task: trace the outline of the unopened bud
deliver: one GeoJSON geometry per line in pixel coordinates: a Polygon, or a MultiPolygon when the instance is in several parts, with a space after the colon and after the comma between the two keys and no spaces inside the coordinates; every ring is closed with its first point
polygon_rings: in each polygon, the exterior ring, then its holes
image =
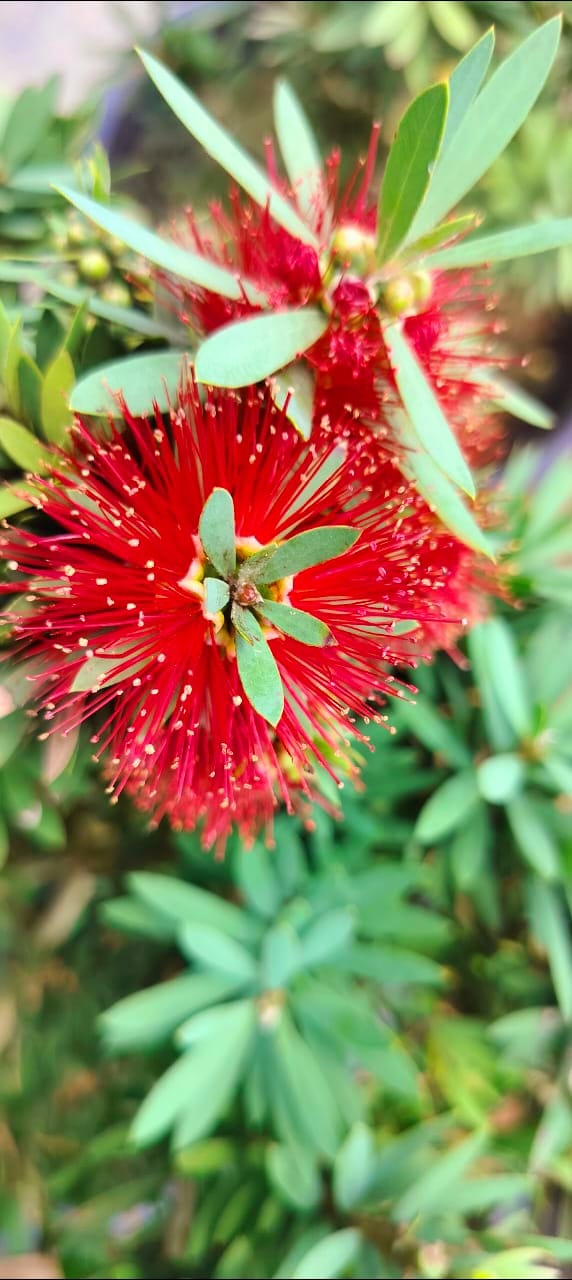
{"type": "Polygon", "coordinates": [[[386,309],[391,315],[398,316],[414,308],[416,299],[414,285],[411,278],[403,276],[389,281],[383,291],[383,302],[386,309]]]}
{"type": "Polygon", "coordinates": [[[109,258],[100,249],[94,248],[85,251],[80,257],[78,265],[80,274],[84,280],[94,284],[103,282],[109,275],[111,268],[111,264],[109,258]]]}

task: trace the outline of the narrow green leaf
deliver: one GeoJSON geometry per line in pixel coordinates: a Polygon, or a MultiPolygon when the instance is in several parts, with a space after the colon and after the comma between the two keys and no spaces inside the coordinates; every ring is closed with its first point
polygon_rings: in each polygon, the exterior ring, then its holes
{"type": "Polygon", "coordinates": [[[13,462],[24,471],[39,474],[43,473],[54,461],[50,453],[32,433],[20,424],[6,417],[0,417],[0,445],[4,451],[13,462]]]}
{"type": "Polygon", "coordinates": [[[237,300],[243,297],[243,290],[250,302],[265,302],[265,295],[247,279],[238,280],[238,276],[160,236],[112,209],[70,188],[63,186],[57,190],[66,200],[97,225],[120,240],[149,261],[170,273],[226,297],[237,300]]]}
{"type": "Polygon", "coordinates": [[[419,1215],[433,1214],[439,1216],[447,1212],[449,1205],[449,1197],[463,1176],[485,1151],[489,1140],[487,1131],[478,1131],[463,1141],[454,1146],[442,1156],[433,1160],[429,1170],[418,1178],[398,1201],[391,1216],[398,1221],[409,1221],[419,1215]]]}
{"type": "Polygon", "coordinates": [[[9,174],[15,172],[38,147],[47,132],[54,106],[56,82],[53,77],[44,88],[29,87],[18,97],[7,120],[2,139],[1,148],[3,166],[9,174]]]}
{"type": "Polygon", "coordinates": [[[280,149],[288,177],[300,208],[311,225],[315,218],[318,208],[317,198],[319,194],[322,177],[321,158],[312,129],[296,95],[286,80],[279,80],[275,86],[274,99],[274,123],[280,149]]]}
{"type": "Polygon", "coordinates": [[[292,1280],[331,1280],[342,1275],[355,1260],[361,1243],[360,1233],[355,1228],[345,1228],[328,1235],[312,1247],[302,1258],[292,1272],[292,1280]]]}
{"type": "Polygon", "coordinates": [[[236,652],[239,676],[246,697],[256,711],[274,727],[278,724],[284,709],[284,692],[281,678],[276,661],[257,620],[248,610],[239,609],[236,624],[236,652]]]}
{"type": "Polygon", "coordinates": [[[328,319],[325,313],[315,308],[304,307],[258,315],[223,326],[204,340],[198,349],[195,361],[195,372],[197,381],[217,386],[238,387],[254,384],[283,369],[317,342],[328,327],[328,319]]]}
{"type": "Polygon", "coordinates": [[[294,236],[305,243],[317,247],[317,241],[310,228],[300,217],[290,203],[274,188],[266,175],[248,155],[210,115],[194,95],[162,64],[143,50],[137,50],[148,74],[174,113],[207,153],[262,207],[268,206],[274,219],[294,236]]]}
{"type": "Polygon", "coordinates": [[[338,557],[353,546],[359,537],[359,531],[348,526],[325,526],[301,533],[276,546],[276,549],[266,548],[253,554],[246,563],[244,573],[249,579],[261,585],[265,585],[338,557]]]}
{"type": "Polygon", "coordinates": [[[137,653],[130,652],[133,648],[133,644],[127,643],[122,654],[117,646],[108,657],[105,653],[87,659],[78,669],[70,687],[70,693],[90,692],[132,680],[136,674],[149,664],[149,657],[138,658],[137,653]]]}
{"type": "Polygon", "coordinates": [[[395,431],[404,448],[402,467],[405,473],[411,478],[431,509],[439,516],[445,527],[451,529],[462,542],[494,561],[494,554],[486,535],[480,528],[459,493],[428,454],[419,450],[417,437],[406,414],[393,415],[395,431]]]}
{"type": "Polygon", "coordinates": [[[411,103],[401,120],[387,160],[379,200],[377,244],[377,257],[380,264],[392,258],[404,241],[429,186],[433,167],[438,156],[447,115],[449,92],[446,83],[439,83],[424,91],[411,103]]]}
{"type": "Polygon", "coordinates": [[[264,938],[261,962],[261,979],[265,987],[272,989],[286,986],[292,976],[303,967],[302,949],[299,938],[292,926],[287,922],[282,922],[269,929],[264,938]]]}
{"type": "Polygon", "coordinates": [[[427,6],[433,24],[444,40],[455,48],[462,51],[468,49],[478,32],[479,28],[467,5],[457,3],[457,0],[428,0],[427,6]]]}
{"type": "Polygon", "coordinates": [[[569,914],[564,908],[562,899],[558,890],[535,878],[531,878],[528,888],[528,909],[532,928],[547,952],[553,983],[561,1013],[567,1023],[572,1022],[572,945],[569,914]]]}
{"type": "Polygon", "coordinates": [[[399,946],[357,943],[336,959],[336,967],[355,976],[368,979],[387,986],[408,984],[439,985],[443,983],[443,971],[436,962],[425,956],[399,946]]]}
{"type": "Polygon", "coordinates": [[[514,753],[503,753],[489,757],[477,767],[477,778],[479,790],[483,798],[490,803],[503,805],[513,798],[521,788],[524,780],[525,771],[523,760],[514,753]]]}
{"type": "Polygon", "coordinates": [[[120,1000],[100,1016],[99,1022],[106,1044],[114,1049],[152,1046],[160,1043],[172,1034],[191,1015],[230,996],[240,985],[238,981],[216,973],[185,973],[168,981],[159,983],[120,1000]]]}
{"type": "Polygon", "coordinates": [[[523,667],[519,658],[512,632],[505,621],[499,618],[491,618],[479,625],[478,631],[483,651],[483,657],[499,706],[518,738],[523,739],[532,732],[532,715],[529,695],[526,687],[523,667]]]}
{"type": "Polygon", "coordinates": [[[509,229],[479,237],[468,237],[460,243],[441,250],[432,257],[431,265],[439,269],[452,269],[485,263],[513,260],[520,257],[533,255],[564,247],[572,243],[572,217],[571,218],[550,219],[509,229]]]}
{"type": "Polygon", "coordinates": [[[8,485],[0,486],[0,519],[7,518],[32,506],[39,496],[37,489],[31,484],[17,482],[14,486],[8,485]]]}
{"type": "Polygon", "coordinates": [[[470,752],[460,732],[456,728],[455,723],[444,718],[442,711],[437,709],[429,699],[417,694],[413,702],[399,701],[395,709],[397,719],[407,727],[409,731],[431,751],[444,758],[448,764],[458,768],[463,768],[470,764],[471,759],[470,752]]]}
{"type": "MultiPolygon", "coordinates": [[[[37,283],[48,295],[74,306],[84,307],[87,312],[114,325],[120,326],[146,337],[171,339],[171,331],[169,327],[140,309],[122,307],[105,302],[98,294],[81,287],[65,286],[45,274],[38,277],[37,283]]],[[[67,347],[73,357],[77,350],[70,343],[68,334],[67,347]]],[[[0,265],[0,279],[3,273],[0,265]]]]}
{"type": "Polygon", "coordinates": [[[57,445],[62,445],[72,419],[72,414],[69,402],[70,394],[75,381],[74,365],[68,350],[63,348],[47,368],[42,386],[41,409],[42,428],[45,438],[57,445]]]}
{"type": "Polygon", "coordinates": [[[408,262],[426,256],[441,246],[474,228],[477,221],[477,215],[473,213],[468,213],[441,223],[425,235],[407,244],[402,253],[402,257],[408,262]]]}
{"type": "Polygon", "coordinates": [[[77,382],[71,394],[70,407],[72,411],[92,415],[113,414],[116,418],[122,415],[116,398],[119,394],[124,398],[128,408],[134,416],[152,416],[156,403],[161,411],[166,411],[175,400],[183,371],[185,358],[182,353],[174,351],[162,351],[135,355],[100,366],[92,370],[77,382]]]}
{"type": "Polygon", "coordinates": [[[128,880],[131,891],[148,907],[176,924],[209,924],[235,939],[249,944],[257,940],[261,933],[260,923],[240,908],[209,891],[184,882],[178,878],[150,872],[137,872],[129,875],[128,880]]]}
{"type": "Polygon", "coordinates": [[[315,387],[314,379],[310,370],[306,364],[301,362],[291,365],[273,376],[273,397],[279,408],[283,408],[288,399],[286,415],[304,440],[309,440],[312,431],[315,387]]]}
{"type": "Polygon", "coordinates": [[[470,768],[451,777],[437,789],[423,807],[417,820],[414,833],[416,838],[423,844],[429,844],[442,839],[469,817],[478,800],[478,791],[475,771],[470,768]]]}
{"type": "Polygon", "coordinates": [[[284,1011],[271,1041],[273,1053],[271,1066],[277,1091],[283,1093],[291,1114],[293,1125],[303,1145],[319,1153],[334,1157],[341,1137],[341,1117],[334,1097],[329,1087],[319,1059],[300,1034],[290,1016],[284,1011]]]}
{"type": "Polygon", "coordinates": [[[543,88],[556,54],[561,28],[561,20],[558,16],[542,24],[503,62],[463,116],[436,167],[429,192],[411,232],[418,238],[433,228],[447,213],[478,181],[503,151],[526,118],[543,88]]]}
{"type": "Polygon", "coordinates": [[[236,551],[234,505],[232,497],[228,491],[222,488],[214,488],[203,508],[199,522],[199,535],[206,555],[217,571],[225,578],[231,577],[236,571],[236,551]]]}
{"type": "Polygon", "coordinates": [[[20,357],[17,367],[17,375],[19,387],[19,400],[22,415],[28,424],[36,430],[41,428],[41,404],[43,384],[42,374],[36,363],[26,351],[20,357]]]}
{"type": "Polygon", "coordinates": [[[184,924],[179,934],[179,942],[182,950],[187,957],[216,972],[220,972],[244,981],[250,981],[256,977],[257,969],[253,957],[243,944],[228,936],[220,929],[211,924],[184,924]]]}
{"type": "Polygon", "coordinates": [[[384,327],[384,340],[392,363],[398,390],[419,444],[446,475],[470,496],[474,498],[475,490],[471,474],[455,437],[446,419],[436,396],[399,325],[395,323],[384,327]]]}
{"type": "Polygon", "coordinates": [[[333,962],[347,949],[354,935],[355,921],[353,912],[347,907],[327,912],[313,923],[302,936],[303,964],[309,968],[333,962]]]}
{"type": "Polygon", "coordinates": [[[450,93],[449,108],[443,141],[441,154],[444,155],[467,112],[475,99],[488,70],[494,49],[495,39],[494,27],[490,27],[457,65],[451,75],[449,85],[450,93]]]}
{"type": "Polygon", "coordinates": [[[209,577],[204,580],[205,600],[205,604],[207,612],[213,615],[224,609],[229,602],[230,596],[230,589],[227,583],[216,578],[209,577]]]}
{"type": "Polygon", "coordinates": [[[294,1207],[298,1212],[306,1213],[319,1204],[322,1194],[322,1184],[316,1161],[311,1154],[302,1148],[293,1149],[285,1145],[274,1144],[269,1147],[266,1159],[266,1168],[270,1182],[277,1192],[279,1197],[290,1207],[294,1207]]]}
{"type": "Polygon", "coordinates": [[[516,845],[527,862],[543,881],[559,881],[562,873],[560,855],[557,843],[530,796],[522,794],[511,799],[507,805],[507,816],[516,845]]]}
{"type": "Polygon", "coordinates": [[[337,1207],[345,1212],[349,1212],[363,1203],[373,1183],[376,1166],[376,1148],[373,1133],[365,1124],[358,1122],[353,1127],[337,1153],[333,1173],[333,1185],[334,1197],[337,1207]]]}
{"type": "Polygon", "coordinates": [[[544,430],[552,429],[556,421],[555,413],[535,397],[516,384],[494,371],[484,370],[474,370],[471,378],[487,387],[492,402],[499,410],[509,414],[528,424],[544,430]]]}
{"type": "Polygon", "coordinates": [[[327,625],[308,613],[294,608],[288,604],[282,604],[271,601],[264,601],[260,606],[256,606],[256,611],[259,616],[268,620],[281,631],[301,642],[310,646],[323,647],[332,635],[327,625]]]}

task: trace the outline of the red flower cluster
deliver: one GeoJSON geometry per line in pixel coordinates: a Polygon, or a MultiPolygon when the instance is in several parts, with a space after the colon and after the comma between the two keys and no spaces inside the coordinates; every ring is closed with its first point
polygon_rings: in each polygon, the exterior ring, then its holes
{"type": "MultiPolygon", "coordinates": [[[[325,307],[331,319],[325,334],[304,356],[316,376],[315,422],[326,416],[339,427],[365,418],[391,444],[387,410],[396,402],[395,382],[383,334],[382,315],[402,315],[404,330],[439,398],[470,465],[485,462],[497,452],[500,430],[497,419],[483,411],[483,387],[474,375],[495,361],[488,346],[498,326],[492,321],[487,281],[473,272],[401,272],[383,283],[374,257],[377,210],[369,195],[379,132],[374,128],[368,155],[343,193],[339,189],[340,154],[336,151],[327,161],[325,174],[316,174],[311,228],[321,247],[317,250],[294,237],[273,219],[269,211],[232,190],[227,211],[218,201],[210,205],[211,224],[198,223],[191,209],[186,212],[186,231],[176,233],[198,253],[252,281],[265,295],[272,310],[314,304],[325,307]]],[[[180,320],[201,336],[261,309],[244,297],[237,302],[159,272],[160,281],[174,297],[180,320]]],[[[270,153],[269,170],[273,184],[284,191],[270,153]]],[[[296,191],[287,193],[295,204],[296,191]]]]}
{"type": "Polygon", "coordinates": [[[94,720],[97,757],[104,753],[112,791],[126,791],[158,821],[165,813],[176,827],[192,828],[202,819],[203,844],[222,846],[235,821],[246,841],[269,823],[278,802],[291,809],[298,796],[313,797],[320,767],[337,780],[356,773],[353,743],[366,741],[357,721],[380,716],[379,695],[397,690],[391,664],[412,665],[435,641],[435,628],[459,621],[455,583],[471,572],[472,554],[436,526],[431,513],[391,461],[382,462],[365,435],[349,452],[333,428],[323,427],[305,444],[265,390],[210,393],[203,404],[194,385],[187,385],[168,416],[135,420],[124,405],[124,425],[101,436],[79,420],[74,427],[74,455],[55,457],[52,474],[36,482],[49,532],[5,528],[0,539],[11,582],[3,591],[22,593],[9,612],[19,653],[30,662],[31,681],[46,719],[68,730],[87,718],[94,720]],[[329,643],[316,648],[264,623],[263,630],[284,687],[284,711],[274,729],[245,696],[238,669],[232,596],[237,584],[228,578],[229,605],[212,614],[205,599],[205,576],[210,570],[199,532],[201,513],[214,488],[226,489],[234,504],[238,565],[257,549],[311,530],[348,525],[359,535],[350,550],[269,585],[268,595],[312,616],[329,629],[329,643]],[[398,623],[417,622],[417,629],[400,637],[398,623]]]}

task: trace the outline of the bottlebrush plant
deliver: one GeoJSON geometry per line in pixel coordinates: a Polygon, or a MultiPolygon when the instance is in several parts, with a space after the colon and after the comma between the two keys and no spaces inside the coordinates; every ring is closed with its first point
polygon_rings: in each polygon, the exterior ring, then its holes
{"type": "Polygon", "coordinates": [[[538,27],[486,80],[495,36],[488,31],[445,81],[425,89],[403,115],[376,190],[376,126],[367,158],[321,158],[301,106],[285,83],[275,90],[276,139],[260,168],[156,58],[141,55],[153,81],[195,138],[232,178],[228,201],[176,214],[155,233],[112,201],[101,149],[81,169],[68,222],[49,197],[50,262],[3,262],[10,293],[0,314],[0,425],[3,672],[0,684],[0,855],[10,852],[0,897],[0,943],[10,956],[9,983],[0,995],[0,1149],[8,1175],[0,1209],[0,1245],[9,1257],[43,1247],[67,1277],[353,1278],[556,1277],[569,1268],[571,938],[570,811],[572,793],[570,457],[550,468],[533,446],[509,449],[507,415],[547,428],[554,416],[506,377],[514,363],[493,278],[494,263],[572,243],[570,217],[487,234],[462,202],[535,105],[557,52],[559,19],[538,27]],[[115,302],[81,272],[81,257],[92,249],[129,282],[115,302]],[[81,230],[74,283],[60,279],[71,241],[61,227],[81,230]]]}

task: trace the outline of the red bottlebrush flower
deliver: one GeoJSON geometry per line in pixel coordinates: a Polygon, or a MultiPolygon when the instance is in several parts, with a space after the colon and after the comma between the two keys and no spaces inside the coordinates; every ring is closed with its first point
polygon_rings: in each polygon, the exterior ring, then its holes
{"type": "Polygon", "coordinates": [[[141,808],[188,829],[202,821],[203,843],[221,847],[235,821],[246,840],[270,820],[280,800],[290,808],[297,793],[313,794],[312,766],[321,766],[331,775],[356,774],[352,741],[364,741],[357,718],[379,717],[378,696],[396,689],[387,664],[415,665],[415,636],[447,615],[454,621],[458,545],[452,537],[435,531],[429,511],[392,464],[369,455],[366,440],[348,454],[332,431],[323,429],[305,444],[265,391],[211,393],[203,404],[193,385],[184,388],[169,417],[136,421],[123,405],[124,426],[99,437],[78,419],[73,456],[56,455],[52,474],[36,481],[49,532],[5,527],[0,540],[11,581],[3,592],[24,592],[24,604],[12,602],[10,614],[18,654],[30,664],[31,689],[45,717],[69,728],[88,718],[95,723],[93,738],[115,794],[126,788],[141,808]],[[284,707],[268,717],[253,707],[241,663],[251,658],[248,632],[254,630],[283,687],[284,707]],[[325,549],[319,561],[285,574],[284,548],[301,533],[315,546],[317,529],[325,549]],[[233,547],[219,550],[219,520],[212,545],[206,516],[214,492],[234,513],[233,547]],[[400,638],[398,623],[420,623],[419,631],[400,638]],[[347,550],[331,549],[342,525],[347,550]],[[277,559],[253,552],[278,543],[277,559]],[[300,622],[300,610],[306,631],[301,640],[291,633],[300,622]]]}
{"type": "MultiPolygon", "coordinates": [[[[232,190],[227,211],[218,201],[210,206],[210,223],[198,222],[190,209],[186,213],[186,230],[176,235],[200,254],[250,280],[264,293],[272,310],[311,304],[323,307],[331,317],[326,333],[304,356],[316,376],[315,421],[326,415],[339,427],[363,417],[390,439],[386,408],[396,402],[396,386],[383,335],[383,320],[402,316],[404,330],[440,400],[470,464],[486,463],[498,450],[500,424],[484,407],[485,395],[477,374],[496,362],[490,340],[498,327],[491,319],[491,299],[482,273],[397,270],[398,274],[382,281],[375,257],[376,206],[369,196],[379,132],[374,126],[368,155],[345,191],[339,194],[339,152],[330,157],[324,174],[316,175],[312,229],[319,242],[319,250],[296,239],[263,208],[232,190]]],[[[262,309],[245,296],[237,302],[159,272],[158,278],[174,298],[180,320],[201,336],[262,309]]],[[[271,154],[268,170],[275,185],[289,191],[279,180],[271,154]]],[[[287,192],[296,204],[296,191],[287,192]]]]}

